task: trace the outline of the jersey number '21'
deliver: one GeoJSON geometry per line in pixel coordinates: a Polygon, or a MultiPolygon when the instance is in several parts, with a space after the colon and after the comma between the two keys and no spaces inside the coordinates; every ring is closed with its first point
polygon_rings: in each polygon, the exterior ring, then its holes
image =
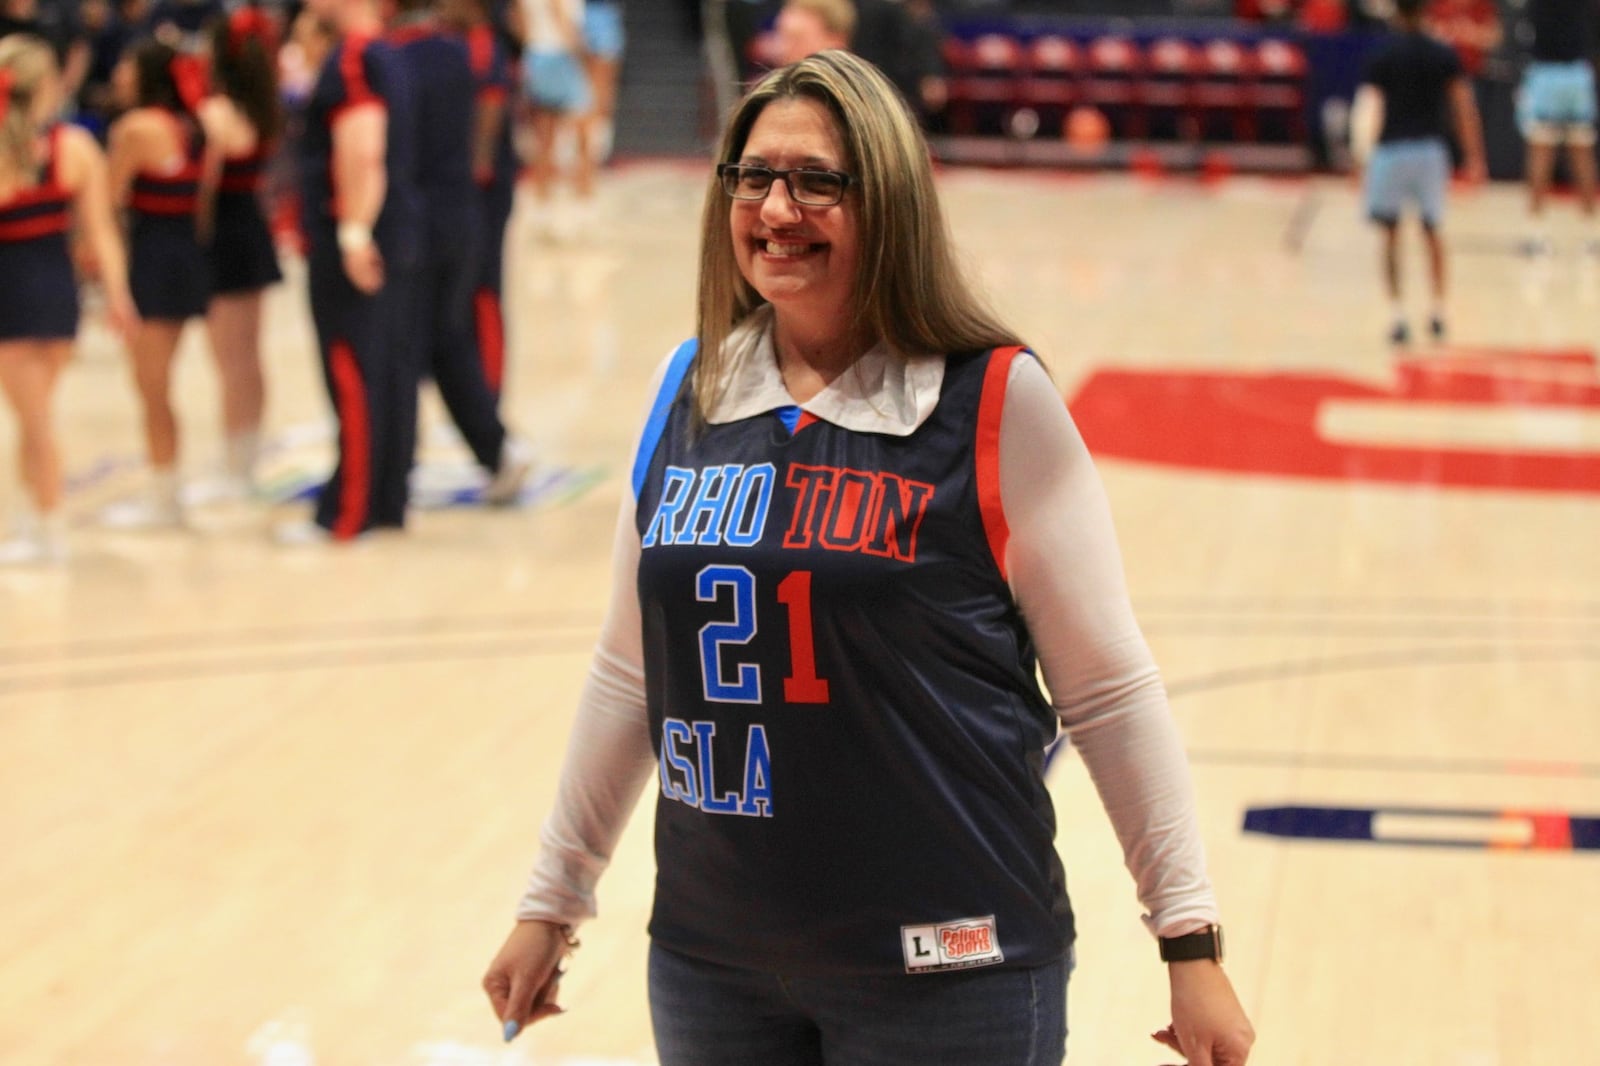
{"type": "MultiPolygon", "coordinates": [[[[712,702],[760,703],[761,697],[760,667],[754,663],[723,663],[725,646],[748,644],[758,632],[756,578],[743,566],[715,565],[703,568],[696,578],[696,596],[701,603],[721,600],[724,588],[731,590],[733,611],[731,620],[706,623],[699,632],[700,654],[705,698],[712,702]]],[[[784,680],[784,699],[791,704],[823,704],[829,700],[828,680],[817,677],[811,611],[811,571],[793,571],[777,585],[777,600],[787,608],[789,627],[790,674],[784,680]]]]}

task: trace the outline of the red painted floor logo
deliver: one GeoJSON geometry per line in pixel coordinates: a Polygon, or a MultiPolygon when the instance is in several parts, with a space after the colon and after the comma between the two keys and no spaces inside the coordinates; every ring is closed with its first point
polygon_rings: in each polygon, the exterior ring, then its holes
{"type": "Polygon", "coordinates": [[[1594,352],[1586,350],[1537,351],[1451,348],[1397,363],[1395,384],[1388,388],[1337,376],[1295,373],[1256,374],[1170,370],[1099,370],[1089,377],[1068,405],[1093,454],[1194,469],[1293,477],[1555,492],[1600,493],[1600,380],[1594,352]]]}

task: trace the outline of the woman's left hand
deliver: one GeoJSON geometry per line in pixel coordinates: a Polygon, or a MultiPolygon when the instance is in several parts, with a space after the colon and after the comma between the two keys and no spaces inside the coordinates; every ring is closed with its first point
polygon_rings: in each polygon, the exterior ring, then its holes
{"type": "Polygon", "coordinates": [[[1211,959],[1169,963],[1171,994],[1172,1025],[1151,1036],[1157,1041],[1184,1055],[1190,1066],[1244,1066],[1255,1038],[1254,1031],[1221,965],[1211,959]]]}

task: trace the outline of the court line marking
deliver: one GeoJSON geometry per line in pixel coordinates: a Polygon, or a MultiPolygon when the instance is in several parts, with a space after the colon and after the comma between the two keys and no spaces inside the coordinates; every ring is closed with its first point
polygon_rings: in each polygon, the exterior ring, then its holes
{"type": "Polygon", "coordinates": [[[1361,754],[1344,755],[1285,751],[1248,751],[1199,747],[1187,749],[1191,765],[1250,768],[1463,776],[1600,779],[1600,762],[1539,759],[1439,758],[1361,754]]]}
{"type": "Polygon", "coordinates": [[[1291,660],[1218,670],[1168,682],[1167,691],[1173,699],[1192,694],[1292,678],[1313,677],[1431,665],[1482,665],[1510,659],[1541,662],[1600,661],[1600,643],[1559,644],[1555,643],[1539,646],[1508,645],[1502,643],[1438,647],[1417,647],[1291,660]]]}

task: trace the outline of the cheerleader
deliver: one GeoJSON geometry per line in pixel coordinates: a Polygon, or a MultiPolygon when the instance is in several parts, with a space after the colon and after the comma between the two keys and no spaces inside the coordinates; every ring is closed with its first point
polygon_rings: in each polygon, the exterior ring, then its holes
{"type": "Polygon", "coordinates": [[[91,136],[81,129],[54,122],[64,93],[51,46],[28,34],[0,38],[0,279],[0,382],[14,412],[19,432],[20,480],[26,490],[11,537],[0,545],[0,561],[14,563],[62,560],[66,551],[61,503],[63,492],[61,460],[51,424],[51,405],[59,373],[69,359],[80,313],[67,233],[74,221],[99,266],[111,324],[128,335],[137,323],[126,280],[122,248],[111,209],[104,158],[91,136]]]}
{"type": "Polygon", "coordinates": [[[222,158],[207,142],[195,113],[206,91],[199,61],[154,40],[136,45],[120,63],[113,78],[119,98],[134,105],[112,125],[109,138],[109,160],[113,200],[129,210],[129,285],[142,322],[131,343],[134,378],[141,402],[152,478],[149,498],[107,516],[117,525],[167,527],[182,525],[177,468],[178,430],[170,396],[173,357],[186,321],[206,314],[210,298],[210,265],[202,243],[209,237],[222,158]]]}
{"type": "Polygon", "coordinates": [[[275,75],[275,26],[261,8],[245,7],[213,25],[210,36],[213,93],[200,104],[199,116],[207,144],[214,145],[222,158],[210,255],[211,298],[207,311],[207,326],[222,392],[226,476],[234,493],[249,495],[259,452],[265,393],[260,357],[261,315],[264,289],[283,280],[260,198],[263,179],[283,126],[275,75]]]}

